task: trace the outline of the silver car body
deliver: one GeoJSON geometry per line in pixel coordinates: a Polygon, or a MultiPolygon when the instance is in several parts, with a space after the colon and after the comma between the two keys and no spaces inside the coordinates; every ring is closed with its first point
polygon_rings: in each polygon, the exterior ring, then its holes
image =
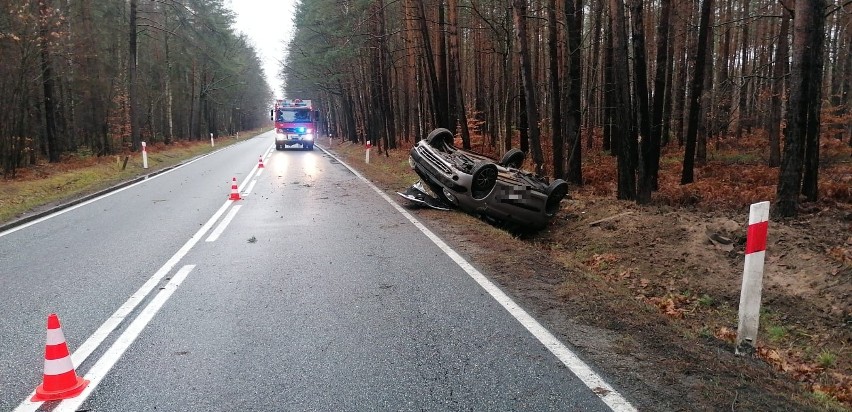
{"type": "Polygon", "coordinates": [[[427,138],[420,141],[411,149],[409,161],[412,168],[440,200],[456,206],[469,213],[482,216],[494,221],[510,225],[517,229],[536,230],[546,226],[559,210],[561,201],[567,194],[567,183],[560,179],[549,180],[518,168],[523,161],[523,153],[516,150],[509,152],[501,161],[496,162],[491,158],[457,148],[453,144],[454,137],[448,129],[435,129],[427,138]]]}

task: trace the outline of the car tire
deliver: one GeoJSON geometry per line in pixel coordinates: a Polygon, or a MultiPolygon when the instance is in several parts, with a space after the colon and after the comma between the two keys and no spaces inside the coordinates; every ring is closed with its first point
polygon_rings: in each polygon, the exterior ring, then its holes
{"type": "Polygon", "coordinates": [[[525,159],[525,153],[518,149],[514,148],[505,153],[498,164],[502,167],[519,169],[523,163],[525,159]]]}
{"type": "Polygon", "coordinates": [[[306,144],[306,149],[310,151],[313,151],[314,147],[313,148],[313,144],[308,144],[307,146],[306,144]]]}
{"type": "Polygon", "coordinates": [[[560,202],[568,195],[568,184],[564,181],[560,179],[555,179],[548,187],[546,192],[547,196],[545,207],[545,212],[547,216],[552,216],[556,214],[560,207],[560,202]]]}
{"type": "Polygon", "coordinates": [[[445,147],[449,146],[452,147],[454,140],[454,136],[452,132],[447,129],[443,128],[438,128],[430,132],[426,139],[428,145],[432,147],[440,150],[445,151],[445,147]]]}
{"type": "Polygon", "coordinates": [[[482,200],[490,194],[496,184],[498,173],[497,167],[494,163],[488,162],[478,162],[471,171],[471,196],[476,200],[482,200]]]}

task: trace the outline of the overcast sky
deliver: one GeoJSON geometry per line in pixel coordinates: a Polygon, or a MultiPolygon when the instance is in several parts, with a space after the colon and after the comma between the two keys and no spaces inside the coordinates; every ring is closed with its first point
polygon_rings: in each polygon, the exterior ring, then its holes
{"type": "Polygon", "coordinates": [[[293,32],[292,18],[297,0],[226,0],[224,4],[236,13],[235,28],[239,31],[247,34],[254,44],[260,55],[266,77],[276,97],[281,98],[281,81],[278,77],[280,62],[283,58],[286,45],[286,40],[293,32]]]}

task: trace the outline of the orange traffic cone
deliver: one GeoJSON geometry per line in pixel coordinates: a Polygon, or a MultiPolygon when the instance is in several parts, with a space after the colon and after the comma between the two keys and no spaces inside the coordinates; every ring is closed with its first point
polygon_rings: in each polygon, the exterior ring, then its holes
{"type": "Polygon", "coordinates": [[[264,168],[263,158],[261,155],[259,158],[258,168],[264,168]]]}
{"type": "Polygon", "coordinates": [[[239,192],[236,178],[234,176],[232,183],[231,189],[231,193],[229,199],[230,200],[241,200],[241,198],[239,192]]]}
{"type": "Polygon", "coordinates": [[[47,334],[45,350],[45,359],[43,379],[43,383],[37,387],[31,401],[36,402],[57,400],[75,397],[82,392],[89,382],[76,374],[58,318],[57,314],[49,314],[47,321],[47,334]]]}

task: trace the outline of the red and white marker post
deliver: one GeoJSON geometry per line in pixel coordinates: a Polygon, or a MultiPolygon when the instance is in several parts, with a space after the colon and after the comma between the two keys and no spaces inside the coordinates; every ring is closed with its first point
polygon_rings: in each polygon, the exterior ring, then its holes
{"type": "Polygon", "coordinates": [[[368,165],[370,162],[370,156],[371,142],[372,141],[368,140],[366,142],[366,148],[365,161],[368,165]]]}
{"type": "Polygon", "coordinates": [[[770,203],[767,201],[751,204],[749,218],[742,285],[739,307],[739,320],[736,345],[736,353],[751,353],[755,349],[759,323],[763,273],[768,230],[768,223],[770,203]]]}
{"type": "Polygon", "coordinates": [[[143,168],[146,169],[148,168],[148,162],[146,146],[146,142],[142,141],[144,142],[141,142],[142,150],[143,168]]]}

